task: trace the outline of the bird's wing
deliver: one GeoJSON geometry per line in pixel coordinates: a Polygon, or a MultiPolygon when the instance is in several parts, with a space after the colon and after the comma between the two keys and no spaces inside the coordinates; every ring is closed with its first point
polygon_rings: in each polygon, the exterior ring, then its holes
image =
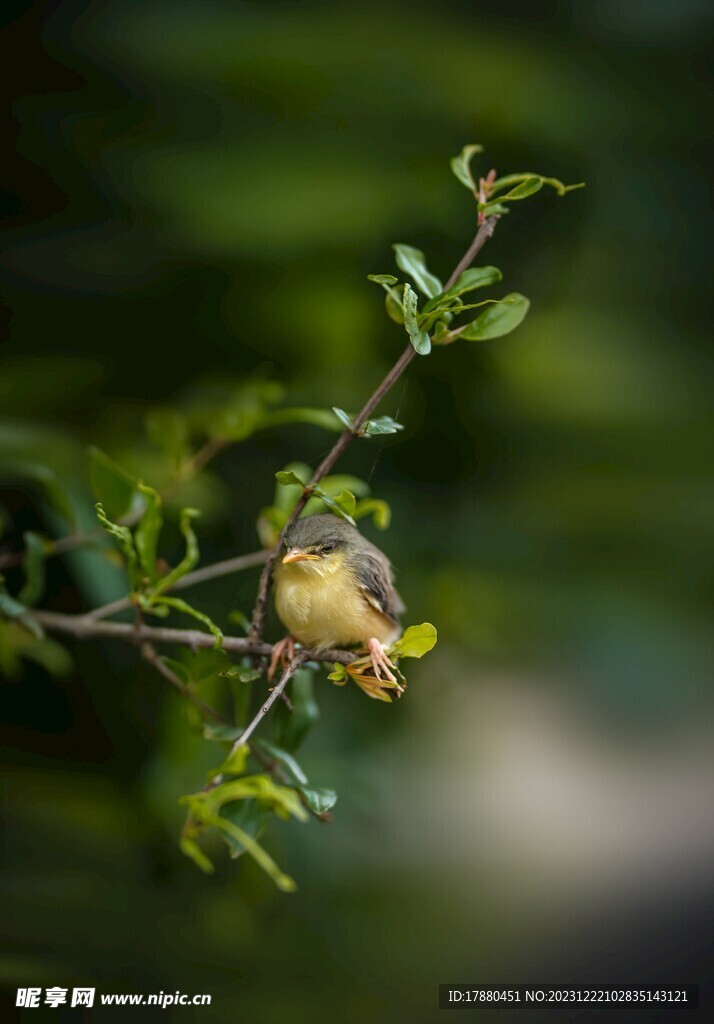
{"type": "Polygon", "coordinates": [[[370,544],[362,553],[358,566],[355,567],[360,586],[366,598],[372,606],[395,622],[399,623],[399,615],[405,610],[404,605],[393,584],[393,577],[391,565],[385,555],[377,548],[370,544]]]}

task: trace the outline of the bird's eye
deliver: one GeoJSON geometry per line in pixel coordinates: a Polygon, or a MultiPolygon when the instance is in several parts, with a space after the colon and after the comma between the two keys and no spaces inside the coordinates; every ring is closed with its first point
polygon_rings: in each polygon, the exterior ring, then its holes
{"type": "Polygon", "coordinates": [[[330,553],[334,550],[334,544],[327,543],[329,544],[323,544],[321,550],[322,554],[326,555],[330,553]]]}

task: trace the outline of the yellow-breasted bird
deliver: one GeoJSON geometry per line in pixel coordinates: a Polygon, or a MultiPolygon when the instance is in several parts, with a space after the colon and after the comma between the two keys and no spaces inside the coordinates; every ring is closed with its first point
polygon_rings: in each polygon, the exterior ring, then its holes
{"type": "Polygon", "coordinates": [[[275,601],[277,613],[290,635],[275,648],[271,672],[275,669],[278,659],[296,640],[305,647],[320,649],[348,647],[358,645],[368,650],[376,678],[381,678],[381,671],[393,682],[397,681],[391,671],[393,666],[384,650],[399,637],[401,630],[398,616],[405,608],[393,585],[393,572],[388,558],[348,522],[329,513],[310,516],[298,520],[286,531],[285,542],[286,552],[274,571],[275,601]]]}

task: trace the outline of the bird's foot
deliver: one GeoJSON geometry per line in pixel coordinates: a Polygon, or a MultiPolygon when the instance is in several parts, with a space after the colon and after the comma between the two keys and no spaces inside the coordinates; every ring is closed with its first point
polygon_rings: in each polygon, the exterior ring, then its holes
{"type": "Polygon", "coordinates": [[[368,643],[369,654],[375,676],[378,680],[382,678],[381,672],[383,672],[386,679],[394,683],[399,695],[403,693],[403,688],[391,670],[395,667],[388,657],[384,646],[375,638],[371,638],[368,643]]]}
{"type": "Polygon", "coordinates": [[[288,635],[274,645],[268,672],[268,679],[272,680],[278,665],[280,663],[283,669],[287,668],[288,664],[295,658],[295,641],[292,636],[288,635]]]}

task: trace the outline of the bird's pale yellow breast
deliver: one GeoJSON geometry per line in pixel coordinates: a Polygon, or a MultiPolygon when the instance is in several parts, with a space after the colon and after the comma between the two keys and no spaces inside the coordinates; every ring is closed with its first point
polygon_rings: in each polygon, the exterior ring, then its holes
{"type": "Polygon", "coordinates": [[[373,636],[386,645],[398,637],[399,630],[392,621],[369,603],[342,559],[334,558],[328,563],[303,562],[292,565],[277,564],[275,575],[276,610],[282,622],[297,641],[308,647],[324,648],[364,644],[373,636]]]}

